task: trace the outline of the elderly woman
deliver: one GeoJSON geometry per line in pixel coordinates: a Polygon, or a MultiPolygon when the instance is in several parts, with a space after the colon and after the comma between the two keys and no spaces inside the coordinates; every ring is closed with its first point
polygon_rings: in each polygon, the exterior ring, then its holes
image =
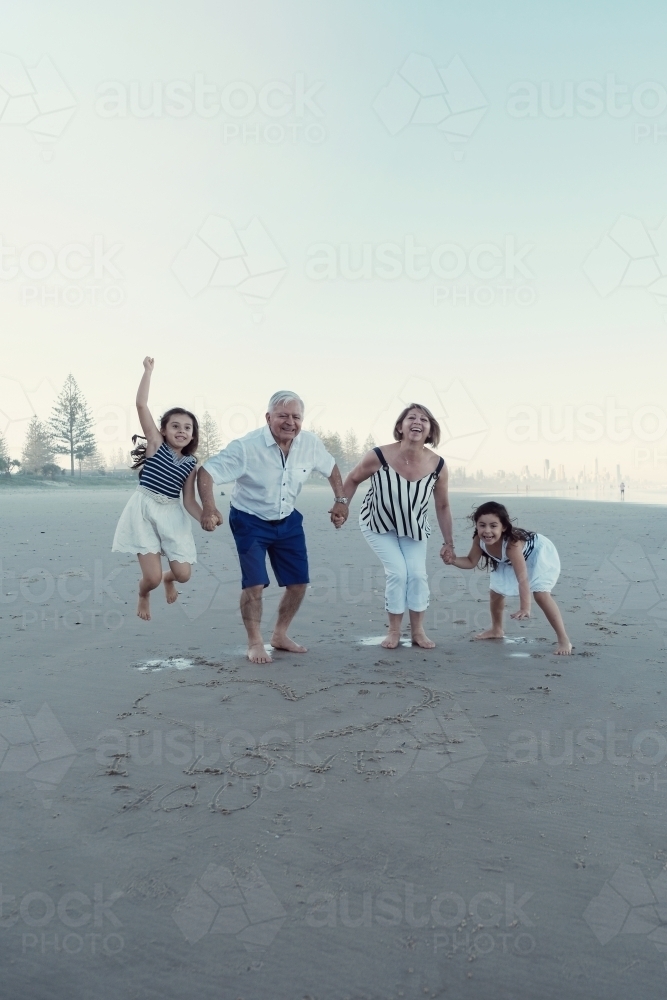
{"type": "Polygon", "coordinates": [[[444,460],[426,446],[439,444],[440,430],[438,422],[426,406],[414,403],[404,409],[396,420],[394,431],[395,442],[369,451],[347,477],[343,485],[343,499],[338,499],[332,510],[333,517],[343,513],[361,483],[370,478],[371,484],[362,504],[359,521],[364,538],[383,563],[386,577],[385,608],[389,616],[389,631],[381,646],[394,649],[399,644],[404,611],[409,610],[412,643],[424,648],[433,648],[436,644],[425,634],[423,620],[430,600],[425,561],[430,528],[427,513],[430,496],[434,496],[437,520],[444,540],[440,556],[454,552],[452,518],[448,496],[448,475],[444,460]]]}

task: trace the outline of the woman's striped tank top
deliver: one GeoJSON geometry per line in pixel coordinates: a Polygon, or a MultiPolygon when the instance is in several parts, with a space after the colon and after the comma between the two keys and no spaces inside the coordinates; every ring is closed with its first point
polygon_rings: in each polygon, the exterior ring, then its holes
{"type": "Polygon", "coordinates": [[[430,474],[417,481],[411,482],[403,477],[388,465],[380,448],[374,450],[383,466],[371,478],[371,486],[363,501],[360,513],[360,519],[370,530],[382,534],[393,530],[400,536],[407,536],[419,540],[428,539],[431,531],[427,515],[428,504],[434,488],[444,464],[444,459],[440,458],[437,468],[430,474]]]}

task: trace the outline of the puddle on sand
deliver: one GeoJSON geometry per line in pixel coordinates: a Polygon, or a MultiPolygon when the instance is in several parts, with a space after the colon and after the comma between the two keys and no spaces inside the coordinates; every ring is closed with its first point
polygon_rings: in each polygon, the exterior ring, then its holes
{"type": "MultiPolygon", "coordinates": [[[[366,646],[380,646],[385,639],[385,635],[375,636],[362,638],[358,640],[359,644],[366,646]]],[[[399,646],[407,648],[412,648],[412,643],[410,639],[403,637],[399,641],[399,646]]]]}
{"type": "Polygon", "coordinates": [[[171,657],[164,659],[156,659],[144,661],[135,665],[135,669],[137,669],[141,672],[154,672],[169,669],[183,670],[192,668],[196,665],[193,660],[182,657],[171,657]]]}
{"type": "Polygon", "coordinates": [[[508,653],[510,654],[506,654],[507,658],[530,658],[532,654],[526,653],[508,653]]]}

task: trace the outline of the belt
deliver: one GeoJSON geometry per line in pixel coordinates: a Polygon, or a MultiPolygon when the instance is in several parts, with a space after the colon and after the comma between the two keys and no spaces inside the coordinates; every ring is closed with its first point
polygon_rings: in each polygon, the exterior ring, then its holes
{"type": "Polygon", "coordinates": [[[267,520],[266,523],[273,525],[279,525],[283,523],[287,520],[289,516],[281,519],[275,520],[267,520]]]}
{"type": "Polygon", "coordinates": [[[180,504],[180,498],[172,498],[155,492],[138,484],[137,491],[146,495],[161,504],[180,504]]]}

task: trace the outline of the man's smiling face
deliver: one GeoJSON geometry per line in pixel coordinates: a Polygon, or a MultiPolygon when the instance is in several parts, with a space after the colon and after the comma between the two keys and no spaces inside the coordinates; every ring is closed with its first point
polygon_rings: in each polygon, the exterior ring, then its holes
{"type": "Polygon", "coordinates": [[[303,419],[303,414],[300,402],[296,400],[289,400],[279,404],[266,414],[266,419],[273,436],[280,444],[289,443],[300,433],[303,419]]]}

